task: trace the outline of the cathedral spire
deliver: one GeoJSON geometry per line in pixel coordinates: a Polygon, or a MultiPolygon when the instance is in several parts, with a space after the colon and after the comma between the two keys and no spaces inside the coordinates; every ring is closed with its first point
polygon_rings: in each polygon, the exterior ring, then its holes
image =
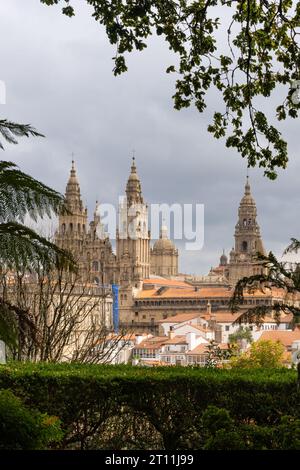
{"type": "Polygon", "coordinates": [[[74,160],[72,160],[72,164],[69,179],[66,188],[65,196],[68,208],[72,211],[77,210],[82,210],[83,206],[81,198],[80,189],[79,183],[77,177],[74,160]]]}
{"type": "Polygon", "coordinates": [[[265,254],[263,243],[260,232],[260,228],[257,219],[257,211],[256,204],[251,192],[248,174],[247,176],[244,194],[240,202],[238,213],[238,220],[235,228],[235,232],[234,236],[235,240],[235,248],[230,252],[229,275],[229,281],[233,286],[240,278],[256,274],[261,273],[263,268],[259,264],[256,257],[258,252],[262,254],[265,254]]]}
{"type": "Polygon", "coordinates": [[[137,174],[135,159],[134,155],[132,158],[131,172],[127,182],[126,191],[127,200],[128,206],[132,206],[131,205],[136,203],[141,204],[143,204],[143,199],[141,189],[141,184],[139,178],[137,174]]]}
{"type": "Polygon", "coordinates": [[[249,180],[249,176],[247,175],[246,179],[245,190],[245,195],[251,195],[251,192],[249,180]]]}

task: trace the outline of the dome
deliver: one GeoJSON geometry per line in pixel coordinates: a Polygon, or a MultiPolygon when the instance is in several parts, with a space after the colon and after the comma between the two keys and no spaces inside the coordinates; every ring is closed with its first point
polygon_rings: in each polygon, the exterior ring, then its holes
{"type": "Polygon", "coordinates": [[[174,244],[168,237],[168,229],[166,225],[161,226],[160,237],[154,244],[153,249],[156,250],[174,250],[176,249],[174,244]]]}
{"type": "Polygon", "coordinates": [[[154,244],[153,249],[156,250],[175,250],[175,246],[173,242],[171,240],[164,238],[159,238],[154,244]]]}
{"type": "Polygon", "coordinates": [[[255,206],[255,201],[253,197],[252,196],[249,181],[248,175],[245,187],[245,192],[243,197],[241,200],[240,205],[251,205],[255,206]]]}
{"type": "Polygon", "coordinates": [[[220,266],[224,266],[227,265],[228,261],[228,259],[223,250],[223,253],[220,258],[220,266]]]}

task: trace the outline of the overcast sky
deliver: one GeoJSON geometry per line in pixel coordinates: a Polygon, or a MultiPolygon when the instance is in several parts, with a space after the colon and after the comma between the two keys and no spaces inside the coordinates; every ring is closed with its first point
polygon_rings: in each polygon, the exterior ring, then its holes
{"type": "MultiPolygon", "coordinates": [[[[103,29],[90,15],[91,10],[81,1],[74,1],[78,14],[71,20],[60,13],[60,7],[46,7],[36,0],[1,0],[0,5],[0,80],[5,81],[7,89],[7,104],[0,106],[1,116],[19,122],[30,123],[46,135],[46,139],[23,139],[18,146],[7,145],[1,158],[16,162],[22,169],[59,191],[64,192],[74,151],[83,200],[92,216],[96,200],[117,204],[118,196],[124,194],[134,147],[144,198],[149,203],[202,203],[205,207],[205,242],[202,250],[186,252],[180,243],[180,271],[205,275],[211,266],[217,264],[223,247],[228,253],[234,243],[233,237],[239,203],[244,191],[246,163],[236,152],[226,149],[223,141],[217,141],[205,130],[214,110],[214,96],[210,97],[207,113],[201,115],[194,109],[174,111],[171,97],[174,91],[173,77],[164,73],[173,60],[163,40],[152,39],[146,51],[128,57],[129,72],[117,78],[112,75],[114,47],[110,46],[103,29]]],[[[258,219],[266,249],[280,254],[292,236],[299,237],[300,207],[299,119],[282,123],[281,128],[289,144],[289,166],[274,183],[264,178],[262,170],[250,170],[251,189],[257,203],[258,219]]]]}

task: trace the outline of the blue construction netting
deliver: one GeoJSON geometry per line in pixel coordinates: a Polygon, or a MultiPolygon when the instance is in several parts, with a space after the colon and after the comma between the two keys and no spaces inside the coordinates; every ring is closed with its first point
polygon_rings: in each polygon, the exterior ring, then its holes
{"type": "Polygon", "coordinates": [[[114,329],[115,333],[118,333],[119,327],[119,307],[118,296],[119,286],[115,284],[112,285],[113,301],[113,321],[114,329]]]}

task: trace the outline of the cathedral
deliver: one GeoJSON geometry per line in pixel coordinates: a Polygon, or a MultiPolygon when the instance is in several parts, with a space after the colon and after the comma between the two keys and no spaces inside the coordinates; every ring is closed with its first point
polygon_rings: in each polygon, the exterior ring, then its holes
{"type": "Polygon", "coordinates": [[[65,195],[68,214],[61,214],[59,218],[59,226],[55,236],[55,241],[57,245],[74,253],[78,261],[82,277],[97,284],[119,284],[124,290],[140,287],[143,279],[149,278],[151,274],[166,276],[176,276],[178,272],[178,251],[172,241],[168,239],[166,226],[161,227],[160,238],[154,244],[153,248],[150,247],[150,232],[148,228],[148,207],[143,198],[140,180],[136,170],[135,158],[133,158],[130,173],[126,187],[126,197],[119,207],[119,224],[116,234],[116,253],[113,252],[112,245],[108,235],[104,233],[104,228],[101,222],[99,212],[99,203],[96,204],[93,220],[88,225],[88,213],[82,201],[79,183],[73,161],[65,195]]]}
{"type": "Polygon", "coordinates": [[[229,285],[234,286],[242,278],[264,273],[264,269],[261,264],[256,258],[257,253],[264,255],[266,254],[260,232],[260,228],[257,219],[257,212],[255,200],[252,196],[248,176],[247,178],[244,195],[241,200],[238,211],[238,220],[235,229],[234,237],[235,241],[235,245],[230,252],[229,263],[224,251],[220,258],[220,263],[218,267],[212,269],[210,273],[217,274],[221,274],[227,280],[229,285]]]}
{"type": "MultiPolygon", "coordinates": [[[[161,290],[165,289],[163,279],[168,284],[184,282],[181,287],[190,286],[196,290],[203,285],[219,288],[231,288],[243,277],[264,272],[262,267],[255,258],[257,252],[265,253],[257,218],[257,211],[255,201],[251,193],[248,177],[238,211],[238,219],[235,229],[235,244],[230,253],[229,260],[223,251],[219,266],[212,268],[208,276],[203,276],[200,284],[189,282],[189,276],[178,274],[178,249],[168,237],[168,230],[164,222],[161,228],[159,239],[151,246],[151,235],[148,225],[148,207],[143,198],[140,180],[138,175],[134,156],[126,186],[126,196],[119,206],[119,221],[116,233],[116,252],[113,251],[111,240],[105,231],[99,213],[99,206],[97,202],[92,221],[88,223],[87,209],[83,204],[76,169],[73,161],[65,195],[67,211],[59,216],[59,225],[55,235],[55,241],[57,245],[72,252],[77,259],[82,279],[100,286],[114,284],[119,286],[120,319],[131,325],[139,314],[134,307],[142,290],[156,278],[161,285],[161,290]],[[218,279],[212,282],[212,278],[218,279]]],[[[153,318],[148,317],[153,323],[153,318]]]]}

